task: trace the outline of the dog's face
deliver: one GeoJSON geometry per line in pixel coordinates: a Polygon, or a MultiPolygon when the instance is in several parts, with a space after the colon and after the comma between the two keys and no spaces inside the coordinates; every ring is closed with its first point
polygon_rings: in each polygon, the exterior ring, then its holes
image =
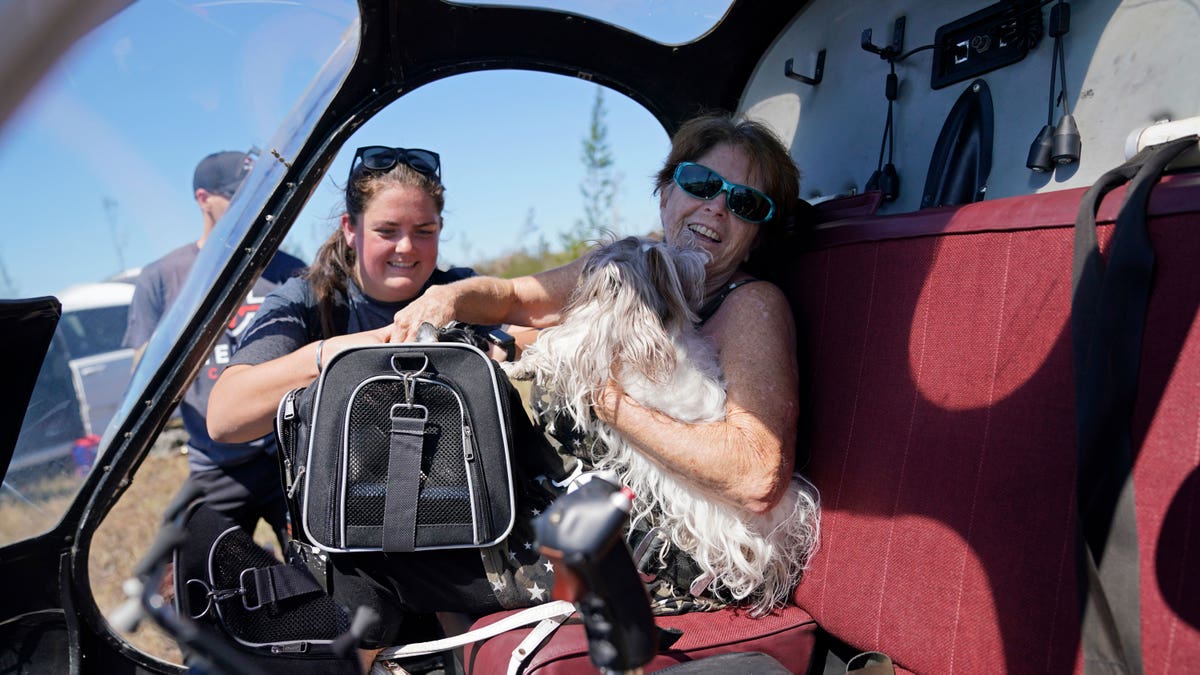
{"type": "Polygon", "coordinates": [[[678,330],[683,322],[690,324],[696,321],[695,311],[703,301],[707,253],[696,249],[685,249],[659,241],[635,237],[628,237],[602,246],[591,253],[584,267],[575,304],[617,298],[631,293],[635,296],[629,298],[653,312],[666,331],[678,330]]]}
{"type": "Polygon", "coordinates": [[[658,241],[634,237],[629,237],[599,247],[590,253],[565,314],[565,323],[585,323],[588,342],[585,349],[589,355],[577,354],[576,370],[595,371],[593,386],[602,386],[615,369],[633,369],[652,381],[663,381],[676,367],[675,337],[693,328],[697,319],[695,310],[703,300],[707,254],[701,250],[684,249],[658,241]],[[591,364],[587,370],[578,365],[585,362],[591,364]]]}

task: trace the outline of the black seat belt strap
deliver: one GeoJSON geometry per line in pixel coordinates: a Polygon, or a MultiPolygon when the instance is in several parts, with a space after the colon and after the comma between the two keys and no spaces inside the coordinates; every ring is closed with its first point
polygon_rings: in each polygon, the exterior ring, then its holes
{"type": "Polygon", "coordinates": [[[1145,148],[1124,164],[1102,175],[1082,198],[1074,232],[1073,293],[1071,320],[1077,420],[1077,559],[1085,671],[1142,673],[1140,629],[1140,582],[1136,518],[1132,472],[1135,459],[1130,424],[1135,399],[1146,310],[1153,281],[1155,256],[1146,225],[1149,196],[1168,164],[1185,149],[1197,145],[1196,135],[1145,148]],[[1115,223],[1107,265],[1100,254],[1095,229],[1095,216],[1105,194],[1128,181],[1129,186],[1115,223]]]}

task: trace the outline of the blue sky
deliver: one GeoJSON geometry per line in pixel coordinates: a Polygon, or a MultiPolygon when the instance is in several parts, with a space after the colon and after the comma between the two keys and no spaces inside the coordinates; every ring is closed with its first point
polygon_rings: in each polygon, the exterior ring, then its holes
{"type": "MultiPolygon", "coordinates": [[[[100,280],[126,268],[139,266],[198,236],[201,219],[191,194],[191,175],[196,162],[211,151],[267,147],[278,126],[340,40],[357,7],[347,0],[142,0],[90,34],[65,57],[0,133],[0,182],[7,236],[0,243],[3,297],[52,294],[71,284],[100,280]]],[[[447,189],[446,226],[441,248],[443,264],[468,264],[536,243],[540,236],[552,244],[582,216],[580,154],[597,86],[577,79],[527,72],[485,72],[442,80],[406,95],[362,127],[343,148],[329,173],[294,225],[284,246],[310,257],[333,226],[342,184],[355,146],[376,144],[428,148],[441,153],[447,189]]],[[[615,92],[605,91],[609,142],[620,182],[616,202],[617,230],[639,234],[657,228],[657,211],[650,180],[668,150],[666,134],[643,108],[615,92]]],[[[578,10],[667,42],[681,42],[704,32],[725,10],[729,2],[670,0],[581,0],[537,4],[578,10]]]]}

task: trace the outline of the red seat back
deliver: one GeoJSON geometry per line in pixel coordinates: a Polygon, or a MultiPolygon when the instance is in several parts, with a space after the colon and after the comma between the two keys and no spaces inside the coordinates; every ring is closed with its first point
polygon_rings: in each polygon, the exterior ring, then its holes
{"type": "MultiPolygon", "coordinates": [[[[1079,614],[1074,562],[1075,419],[1069,321],[1073,222],[1083,190],[1071,190],[908,214],[843,221],[819,232],[817,249],[803,256],[786,289],[797,307],[802,363],[808,364],[813,418],[806,472],[823,493],[822,547],[794,597],[830,633],[858,649],[886,651],[901,666],[919,672],[1070,672],[1079,670],[1079,614]]],[[[1172,177],[1155,189],[1149,224],[1157,255],[1157,276],[1148,312],[1134,425],[1141,576],[1143,658],[1147,672],[1167,672],[1200,658],[1200,463],[1200,176],[1172,177]]],[[[1105,243],[1124,190],[1108,196],[1098,218],[1105,243]]]]}

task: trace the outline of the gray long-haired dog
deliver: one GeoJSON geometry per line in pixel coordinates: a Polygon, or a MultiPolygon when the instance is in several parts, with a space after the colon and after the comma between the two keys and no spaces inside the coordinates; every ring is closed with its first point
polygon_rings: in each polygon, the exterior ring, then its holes
{"type": "Polygon", "coordinates": [[[695,309],[703,299],[707,253],[631,236],[598,248],[590,254],[559,325],[544,330],[516,364],[505,364],[509,377],[534,380],[550,403],[542,413],[549,421],[565,412],[579,431],[597,438],[592,457],[598,470],[613,470],[636,494],[632,519],[663,530],[670,539],[659,555],[665,556],[670,545],[687,552],[701,567],[719,597],[752,604],[754,612],[765,612],[786,602],[817,544],[819,524],[817,490],[797,474],[784,498],[771,512],[759,516],[724,503],[658,466],[590,412],[610,378],[618,382],[633,400],[686,423],[719,422],[725,415],[725,389],[714,346],[697,332],[695,309]]]}

